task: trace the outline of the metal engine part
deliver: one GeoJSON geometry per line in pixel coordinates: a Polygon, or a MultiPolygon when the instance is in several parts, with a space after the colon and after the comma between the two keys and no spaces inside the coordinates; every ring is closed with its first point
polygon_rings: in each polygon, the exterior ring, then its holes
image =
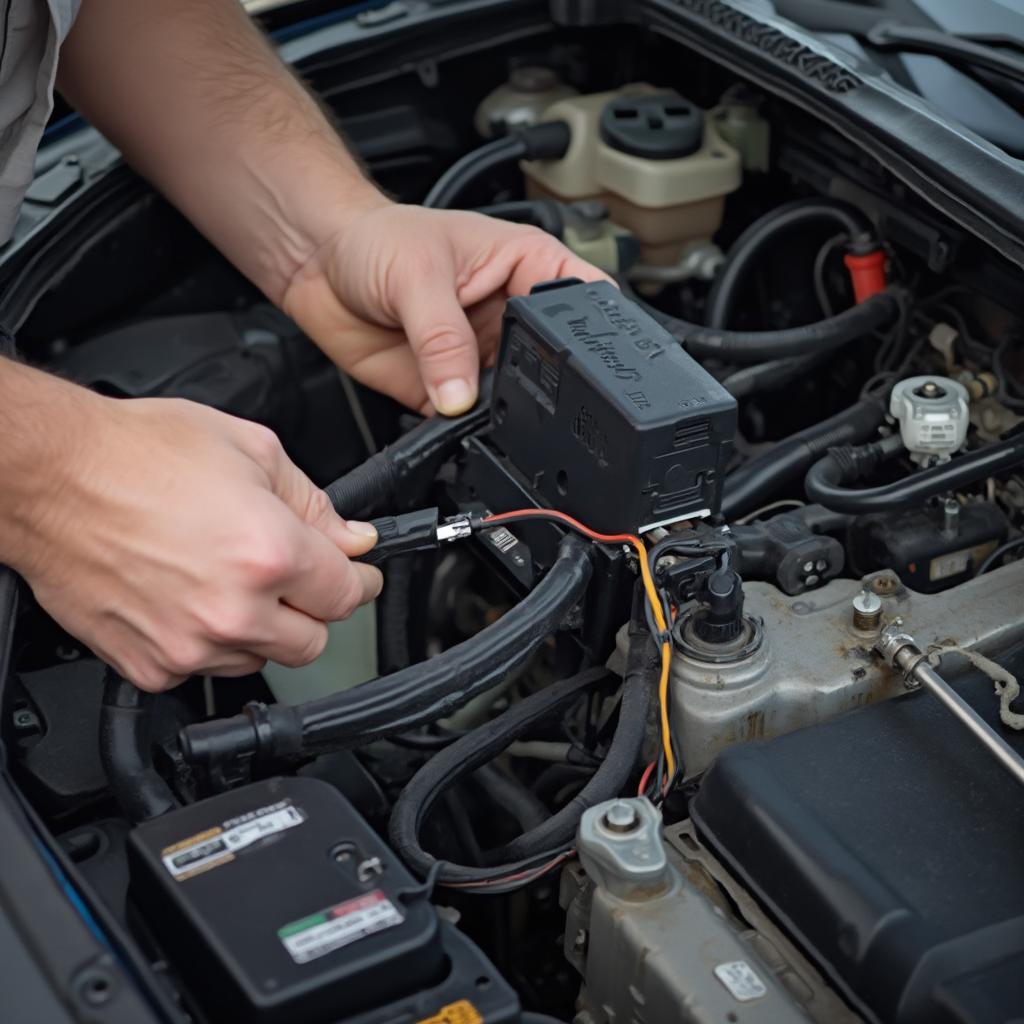
{"type": "Polygon", "coordinates": [[[783,941],[777,945],[728,913],[728,904],[707,874],[691,865],[661,837],[661,813],[645,798],[611,800],[586,811],[577,836],[581,867],[567,868],[562,877],[562,902],[567,910],[565,955],[585,978],[576,1020],[582,1024],[624,1024],[641,1018],[647,1024],[709,1024],[724,1021],[781,1024],[812,1019],[837,1024],[851,1019],[814,971],[783,941]]]}
{"type": "MultiPolygon", "coordinates": [[[[754,582],[745,584],[745,613],[759,628],[761,641],[753,650],[749,644],[713,661],[715,652],[702,653],[691,644],[676,644],[671,673],[671,717],[674,739],[682,755],[687,778],[706,770],[718,752],[742,741],[779,735],[837,717],[843,713],[905,692],[902,676],[873,652],[878,629],[865,629],[863,590],[880,599],[879,628],[899,616],[927,651],[950,643],[992,656],[1024,635],[1024,623],[1007,615],[1007,608],[1015,607],[1024,593],[1024,559],[944,592],[928,595],[911,591],[889,570],[870,574],[863,581],[836,580],[809,594],[789,598],[770,584],[754,582]]],[[[941,654],[942,675],[951,680],[970,667],[963,656],[951,651],[941,654]]]]}

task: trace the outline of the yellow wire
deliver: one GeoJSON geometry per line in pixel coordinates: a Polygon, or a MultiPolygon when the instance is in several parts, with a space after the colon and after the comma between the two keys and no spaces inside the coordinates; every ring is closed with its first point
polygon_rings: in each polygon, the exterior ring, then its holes
{"type": "MultiPolygon", "coordinates": [[[[659,695],[661,738],[665,759],[668,779],[672,779],[676,767],[672,748],[669,724],[668,687],[671,659],[671,645],[666,642],[661,645],[661,672],[658,691],[659,695]]],[[[668,633],[668,624],[650,571],[646,549],[637,538],[632,542],[637,551],[642,579],[647,599],[650,604],[655,622],[662,634],[668,633]]]]}

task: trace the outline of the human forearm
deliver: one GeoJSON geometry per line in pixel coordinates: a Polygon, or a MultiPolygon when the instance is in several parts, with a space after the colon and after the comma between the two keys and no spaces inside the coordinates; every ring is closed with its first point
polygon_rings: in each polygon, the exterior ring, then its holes
{"type": "Polygon", "coordinates": [[[78,444],[86,432],[85,425],[95,419],[100,398],[82,388],[8,359],[0,358],[0,435],[4,440],[0,452],[0,562],[23,572],[29,571],[37,553],[31,538],[38,532],[41,519],[51,514],[68,479],[69,469],[79,459],[78,444]]]}
{"type": "Polygon", "coordinates": [[[89,0],[83,7],[61,55],[59,85],[73,103],[117,145],[136,168],[151,180],[245,273],[277,302],[292,276],[325,240],[325,224],[333,228],[371,207],[387,204],[383,196],[368,182],[313,99],[285,67],[235,0],[89,0]]]}

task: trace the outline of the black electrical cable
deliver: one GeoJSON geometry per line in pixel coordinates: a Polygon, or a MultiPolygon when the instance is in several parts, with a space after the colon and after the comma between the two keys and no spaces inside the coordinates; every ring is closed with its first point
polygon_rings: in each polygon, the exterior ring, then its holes
{"type": "Polygon", "coordinates": [[[384,588],[378,599],[378,610],[377,621],[379,637],[378,644],[379,663],[378,672],[387,674],[407,668],[412,662],[409,632],[410,612],[414,589],[414,582],[417,560],[416,555],[405,555],[388,560],[384,588]]]}
{"type": "Polygon", "coordinates": [[[805,480],[805,490],[809,499],[833,511],[858,515],[901,508],[921,503],[927,499],[980,481],[998,473],[1015,468],[1024,463],[1024,431],[1007,439],[955,458],[944,464],[914,473],[893,483],[862,489],[851,488],[849,484],[868,475],[882,462],[899,454],[904,449],[898,435],[864,446],[835,448],[812,466],[805,480]]]}
{"type": "Polygon", "coordinates": [[[465,189],[491,171],[520,160],[559,159],[564,156],[571,142],[571,132],[566,122],[556,121],[534,125],[487,143],[462,157],[444,173],[430,190],[423,202],[423,206],[442,209],[452,208],[465,189]]]}
{"type": "Polygon", "coordinates": [[[571,843],[583,814],[587,809],[621,794],[635,772],[644,743],[652,697],[657,691],[660,656],[655,645],[651,643],[647,627],[634,624],[631,628],[626,670],[624,675],[618,722],[607,752],[594,774],[573,798],[540,826],[527,832],[501,847],[488,852],[487,860],[514,861],[538,854],[542,851],[571,843]]]}
{"type": "MultiPolygon", "coordinates": [[[[592,668],[528,696],[491,721],[484,724],[434,756],[414,775],[396,801],[389,824],[389,838],[394,849],[413,870],[425,876],[432,868],[436,860],[420,846],[419,835],[424,821],[433,806],[453,784],[492,760],[511,743],[539,723],[570,707],[591,688],[606,678],[608,674],[604,668],[592,668]]],[[[480,869],[446,863],[441,869],[439,880],[446,883],[472,883],[505,877],[537,862],[557,855],[564,845],[556,842],[550,850],[534,851],[520,862],[480,869]]]]}
{"type": "Polygon", "coordinates": [[[710,328],[724,329],[728,326],[735,309],[738,292],[751,268],[762,256],[765,250],[781,236],[797,228],[820,223],[838,224],[851,239],[870,238],[872,226],[869,220],[854,207],[836,200],[818,197],[792,201],[774,208],[752,223],[734,242],[716,276],[708,298],[707,323],[710,328]]]}
{"type": "Polygon", "coordinates": [[[989,554],[982,562],[979,566],[976,575],[979,576],[984,574],[996,566],[997,562],[1007,554],[1024,546],[1024,537],[1017,537],[1003,544],[989,554]]]}
{"type": "Polygon", "coordinates": [[[150,706],[156,695],[143,692],[109,667],[106,674],[100,716],[100,751],[101,759],[113,796],[129,821],[137,824],[173,810],[178,805],[168,785],[155,769],[152,762],[150,726],[150,706]]]}
{"type": "Polygon", "coordinates": [[[859,400],[846,409],[774,444],[767,452],[750,460],[726,477],[722,503],[722,513],[730,522],[768,502],[772,497],[803,477],[815,461],[834,446],[865,442],[884,421],[885,409],[881,401],[869,396],[859,400]]]}
{"type": "Polygon", "coordinates": [[[493,370],[485,370],[480,377],[478,402],[471,411],[457,417],[434,416],[426,419],[386,448],[324,488],[336,511],[347,518],[363,518],[385,504],[393,504],[399,499],[420,493],[424,480],[429,481],[439,464],[462,439],[485,428],[490,422],[490,396],[493,383],[493,370]]]}
{"type": "Polygon", "coordinates": [[[187,726],[179,735],[185,758],[213,770],[253,758],[273,760],[310,755],[363,744],[443,718],[478,695],[496,686],[526,662],[550,635],[562,628],[569,614],[585,594],[592,571],[590,544],[571,533],[561,540],[555,562],[534,589],[497,621],[473,637],[420,664],[332,696],[294,706],[253,704],[242,715],[187,726]]]}

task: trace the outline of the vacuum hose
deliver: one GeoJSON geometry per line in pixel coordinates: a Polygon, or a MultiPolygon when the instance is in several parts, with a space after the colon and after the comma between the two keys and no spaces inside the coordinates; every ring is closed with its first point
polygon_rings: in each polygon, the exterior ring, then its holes
{"type": "Polygon", "coordinates": [[[829,318],[807,325],[776,330],[752,331],[733,331],[694,324],[669,315],[644,303],[644,309],[659,322],[695,357],[706,358],[712,357],[728,363],[753,363],[822,353],[836,349],[871,332],[885,328],[895,322],[900,314],[901,304],[894,289],[887,289],[829,318]]]}
{"type": "Polygon", "coordinates": [[[728,476],[725,481],[722,514],[730,521],[740,517],[766,503],[774,495],[802,477],[816,460],[834,446],[862,442],[871,436],[884,421],[885,409],[881,402],[873,398],[863,398],[846,409],[773,445],[766,453],[750,460],[728,476]]]}
{"type": "Polygon", "coordinates": [[[805,479],[805,490],[809,499],[833,511],[859,515],[902,508],[920,503],[931,497],[975,483],[1024,463],[1024,432],[930,468],[914,473],[898,481],[870,488],[852,489],[849,484],[870,474],[881,463],[899,454],[904,448],[898,435],[865,446],[834,448],[812,466],[805,479]]]}
{"type": "Polygon", "coordinates": [[[452,208],[462,193],[474,182],[496,168],[522,160],[559,159],[564,156],[571,142],[571,133],[567,123],[559,121],[534,125],[488,143],[470,152],[457,161],[440,177],[423,201],[423,206],[442,209],[452,208]]]}
{"type": "Polygon", "coordinates": [[[751,224],[734,242],[717,274],[708,298],[707,322],[710,327],[722,329],[727,327],[736,305],[737,295],[745,277],[767,248],[781,236],[797,228],[830,222],[839,226],[848,236],[851,241],[871,234],[871,223],[856,208],[842,202],[825,198],[799,199],[776,207],[751,224]]]}

